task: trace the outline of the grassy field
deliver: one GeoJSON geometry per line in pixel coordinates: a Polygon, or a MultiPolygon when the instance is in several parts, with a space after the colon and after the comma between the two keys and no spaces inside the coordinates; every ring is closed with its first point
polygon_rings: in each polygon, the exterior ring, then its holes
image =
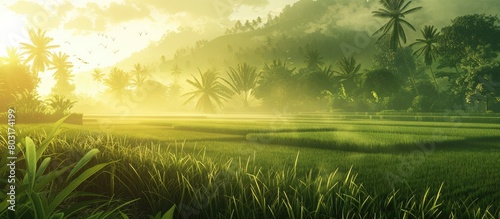
{"type": "MultiPolygon", "coordinates": [[[[175,218],[414,218],[500,218],[500,124],[480,122],[472,123],[474,117],[467,117],[460,122],[406,121],[366,119],[342,119],[326,115],[287,116],[239,118],[164,118],[153,120],[143,119],[111,119],[104,123],[102,118],[95,119],[81,126],[63,125],[63,132],[55,137],[46,154],[59,164],[76,163],[88,150],[97,149],[101,152],[88,164],[111,163],[81,188],[88,192],[114,197],[121,203],[139,198],[120,211],[134,218],[165,212],[176,204],[175,218]]],[[[38,145],[48,136],[51,125],[18,125],[19,137],[31,136],[38,145]]],[[[404,115],[408,117],[427,115],[404,115]]]]}

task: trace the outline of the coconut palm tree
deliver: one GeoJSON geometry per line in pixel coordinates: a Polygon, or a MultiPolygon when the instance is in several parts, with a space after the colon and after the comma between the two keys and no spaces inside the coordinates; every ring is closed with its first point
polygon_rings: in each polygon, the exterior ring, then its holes
{"type": "Polygon", "coordinates": [[[189,97],[184,104],[187,104],[197,98],[196,106],[195,106],[197,110],[202,111],[209,113],[214,113],[216,110],[216,103],[219,107],[223,107],[223,102],[230,98],[229,92],[230,93],[229,89],[219,82],[220,77],[215,69],[209,69],[203,73],[198,68],[200,76],[201,77],[197,78],[192,74],[193,80],[187,80],[187,82],[195,88],[195,90],[187,93],[182,96],[189,96],[189,97]]]}
{"type": "Polygon", "coordinates": [[[362,64],[358,64],[353,56],[348,56],[350,57],[344,57],[336,63],[340,70],[335,72],[345,79],[354,79],[357,75],[358,74],[362,64]]]}
{"type": "Polygon", "coordinates": [[[317,50],[308,50],[305,56],[305,60],[307,64],[307,68],[312,69],[318,69],[325,64],[324,63],[323,60],[322,62],[323,56],[322,58],[317,50]]]}
{"type": "Polygon", "coordinates": [[[174,80],[177,81],[179,78],[182,72],[178,64],[176,64],[172,66],[171,70],[172,72],[170,73],[174,76],[174,80]]]}
{"type": "Polygon", "coordinates": [[[59,53],[53,54],[50,61],[51,66],[48,70],[56,70],[53,74],[53,78],[57,81],[53,89],[54,93],[59,94],[65,94],[73,92],[74,88],[74,85],[70,84],[73,76],[71,73],[71,69],[74,65],[68,61],[69,57],[67,54],[60,52],[59,53]]]}
{"type": "Polygon", "coordinates": [[[123,101],[123,99],[127,93],[127,89],[130,85],[130,75],[117,67],[113,67],[110,71],[110,73],[108,77],[104,79],[104,84],[107,85],[109,90],[114,97],[119,99],[119,101],[123,101]]]}
{"type": "Polygon", "coordinates": [[[0,57],[0,64],[12,64],[17,65],[21,64],[23,58],[22,54],[18,53],[18,52],[17,48],[13,47],[8,47],[7,50],[7,56],[3,57],[0,57]]]}
{"type": "Polygon", "coordinates": [[[433,78],[437,91],[439,91],[437,82],[434,73],[432,69],[432,65],[437,57],[439,52],[436,46],[439,33],[435,27],[431,25],[426,25],[421,31],[423,39],[418,39],[413,43],[409,46],[420,46],[413,54],[419,57],[422,55],[424,56],[424,61],[426,65],[429,69],[433,78]]]}
{"type": "Polygon", "coordinates": [[[50,63],[52,66],[48,69],[51,70],[56,70],[53,74],[53,78],[57,80],[63,79],[67,79],[71,77],[70,74],[70,70],[73,66],[73,64],[72,63],[68,61],[69,57],[67,54],[60,52],[58,53],[54,53],[51,58],[50,63]]]}
{"type": "Polygon", "coordinates": [[[340,79],[341,84],[345,87],[348,87],[348,89],[354,89],[355,86],[359,77],[358,77],[361,66],[361,64],[358,64],[353,56],[348,56],[350,57],[344,57],[340,60],[337,62],[337,66],[339,69],[339,71],[335,71],[340,79]]]}
{"type": "Polygon", "coordinates": [[[97,68],[96,67],[93,71],[92,78],[96,83],[97,81],[98,86],[98,90],[100,90],[100,86],[104,79],[104,75],[101,69],[97,68]]]}
{"type": "Polygon", "coordinates": [[[34,73],[37,79],[39,72],[44,72],[50,63],[51,54],[51,50],[60,47],[57,45],[49,45],[54,39],[46,36],[45,35],[45,31],[40,30],[39,28],[36,32],[33,28],[28,31],[31,44],[27,43],[21,43],[22,47],[24,51],[23,55],[28,55],[26,62],[32,61],[32,69],[34,73]]]}
{"type": "MultiPolygon", "coordinates": [[[[412,1],[400,0],[380,0],[380,4],[384,7],[380,9],[372,12],[374,16],[380,18],[389,19],[389,21],[385,24],[372,35],[378,34],[382,31],[382,34],[378,40],[380,41],[383,37],[388,37],[389,41],[389,48],[395,53],[402,45],[401,41],[406,44],[406,34],[403,25],[415,31],[417,30],[409,22],[404,19],[406,16],[422,9],[422,7],[415,7],[410,9],[408,8],[412,1]]],[[[419,94],[415,79],[413,74],[409,70],[412,81],[413,86],[417,94],[419,94]]],[[[408,61],[404,59],[406,63],[407,68],[410,70],[408,66],[408,61]]]]}
{"type": "Polygon", "coordinates": [[[257,85],[257,81],[259,77],[259,74],[256,67],[250,66],[248,63],[238,64],[237,68],[230,67],[227,73],[230,80],[222,79],[224,81],[228,84],[230,89],[242,100],[245,108],[249,107],[249,103],[254,97],[254,90],[257,85]]]}
{"type": "Polygon", "coordinates": [[[146,66],[144,66],[139,63],[138,63],[136,64],[135,64],[131,73],[132,73],[132,81],[131,85],[138,91],[144,88],[146,84],[146,83],[151,75],[149,68],[146,66]]]}
{"type": "Polygon", "coordinates": [[[96,67],[93,71],[92,77],[94,81],[95,81],[99,83],[103,81],[104,77],[104,75],[101,69],[97,68],[96,67]]]}
{"type": "Polygon", "coordinates": [[[372,12],[375,17],[389,19],[389,21],[385,24],[372,35],[378,34],[382,31],[382,34],[379,39],[380,40],[385,36],[389,36],[390,44],[390,48],[394,51],[401,47],[401,41],[406,44],[406,35],[404,30],[403,25],[415,31],[416,31],[412,24],[405,20],[404,18],[408,15],[422,9],[422,7],[408,8],[412,1],[400,0],[380,0],[380,4],[384,7],[372,12]]]}

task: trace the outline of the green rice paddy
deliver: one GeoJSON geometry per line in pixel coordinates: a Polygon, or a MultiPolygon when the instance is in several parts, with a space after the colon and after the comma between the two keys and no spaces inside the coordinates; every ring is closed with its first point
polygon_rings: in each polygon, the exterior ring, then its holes
{"type": "MultiPolygon", "coordinates": [[[[132,196],[141,197],[140,201],[130,204],[131,214],[137,216],[167,211],[174,204],[178,207],[175,214],[181,218],[338,218],[423,218],[498,218],[500,211],[500,124],[490,123],[438,122],[378,120],[369,119],[357,120],[338,119],[322,115],[316,117],[310,116],[299,116],[256,118],[204,118],[190,119],[168,118],[154,121],[146,120],[112,120],[104,125],[96,119],[81,126],[63,125],[64,130],[51,146],[50,153],[62,159],[67,154],[81,154],[95,147],[102,152],[93,162],[99,163],[115,161],[114,169],[96,177],[87,189],[96,193],[112,195],[128,200],[132,196]],[[113,191],[98,185],[110,185],[110,172],[113,179],[113,191]],[[225,174],[224,181],[218,181],[219,174],[225,174]]],[[[26,126],[19,125],[20,136],[33,136],[36,142],[42,141],[50,125],[26,126]]]]}

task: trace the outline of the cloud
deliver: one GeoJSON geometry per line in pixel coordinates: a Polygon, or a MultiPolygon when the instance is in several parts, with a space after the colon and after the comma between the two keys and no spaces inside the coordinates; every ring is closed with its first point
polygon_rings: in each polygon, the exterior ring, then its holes
{"type": "Polygon", "coordinates": [[[94,28],[93,21],[89,18],[86,16],[79,16],[75,18],[74,18],[64,24],[65,29],[88,30],[94,30],[94,28]]]}
{"type": "Polygon", "coordinates": [[[72,6],[69,2],[62,5],[64,7],[56,8],[54,11],[53,5],[44,5],[32,2],[24,1],[17,1],[7,8],[18,14],[26,16],[27,20],[29,26],[34,27],[41,28],[47,30],[53,29],[58,27],[62,23],[62,19],[60,19],[66,15],[65,9],[71,10],[72,6]]]}
{"type": "MultiPolygon", "coordinates": [[[[190,14],[194,16],[207,17],[215,19],[225,19],[234,12],[236,8],[240,5],[245,5],[249,6],[262,7],[268,4],[270,2],[267,0],[192,0],[176,1],[154,0],[144,0],[140,3],[151,6],[164,11],[168,13],[173,14],[185,12],[190,14]]],[[[131,0],[127,1],[131,3],[131,0]]]]}
{"type": "Polygon", "coordinates": [[[94,3],[89,3],[86,8],[92,12],[91,15],[97,18],[106,18],[109,22],[113,24],[130,21],[130,20],[141,19],[149,16],[151,12],[147,6],[142,4],[129,3],[121,4],[114,2],[105,7],[101,7],[94,3]]]}

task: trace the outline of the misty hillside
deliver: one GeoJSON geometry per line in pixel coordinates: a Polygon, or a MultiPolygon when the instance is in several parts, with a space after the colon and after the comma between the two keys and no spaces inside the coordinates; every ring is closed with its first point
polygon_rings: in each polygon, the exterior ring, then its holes
{"type": "Polygon", "coordinates": [[[122,61],[116,66],[128,68],[137,62],[147,64],[159,63],[155,68],[159,71],[168,73],[174,64],[179,66],[184,76],[197,72],[197,68],[202,69],[212,67],[223,69],[244,62],[257,66],[261,66],[274,59],[286,60],[291,67],[301,67],[305,65],[304,60],[305,53],[309,50],[317,50],[323,58],[326,65],[333,64],[344,56],[354,55],[364,66],[371,66],[371,57],[375,51],[374,44],[376,38],[366,31],[337,26],[335,21],[329,19],[333,8],[342,6],[336,1],[327,0],[321,1],[310,1],[302,0],[291,6],[285,7],[279,16],[274,17],[262,18],[262,22],[253,28],[233,33],[227,33],[208,40],[191,29],[187,28],[178,33],[170,34],[159,42],[152,44],[147,48],[134,54],[129,58],[122,61]],[[161,62],[161,56],[165,56],[165,62],[161,62]]]}

